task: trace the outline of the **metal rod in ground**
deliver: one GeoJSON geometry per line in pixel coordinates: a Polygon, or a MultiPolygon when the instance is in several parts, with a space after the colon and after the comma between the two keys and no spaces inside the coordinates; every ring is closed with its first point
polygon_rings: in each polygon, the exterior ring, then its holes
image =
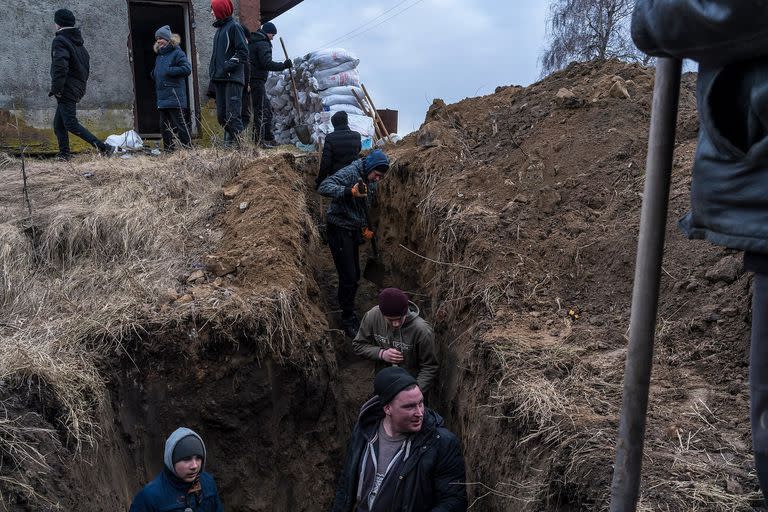
{"type": "Polygon", "coordinates": [[[667,215],[667,211],[681,76],[681,60],[662,58],[657,63],[649,138],[646,174],[637,253],[630,322],[630,337],[625,368],[623,396],[611,493],[610,512],[630,512],[636,510],[639,494],[648,398],[652,364],[654,339],[667,215]]]}
{"type": "Polygon", "coordinates": [[[379,115],[370,95],[367,90],[363,83],[361,87],[368,101],[371,106],[372,112],[374,115],[376,120],[380,123],[382,132],[389,141],[389,135],[390,135],[387,129],[379,115]]]}
{"type": "MultiPolygon", "coordinates": [[[[364,102],[353,89],[352,92],[358,103],[363,112],[368,116],[373,118],[364,102]]],[[[383,138],[380,131],[379,127],[374,117],[373,121],[374,125],[375,135],[379,140],[383,138]]]]}

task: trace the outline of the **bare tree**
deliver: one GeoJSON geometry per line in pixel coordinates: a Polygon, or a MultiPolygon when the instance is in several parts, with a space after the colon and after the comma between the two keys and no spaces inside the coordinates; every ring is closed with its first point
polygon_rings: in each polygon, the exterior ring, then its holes
{"type": "Polygon", "coordinates": [[[540,59],[543,75],[562,68],[570,62],[597,59],[619,58],[625,60],[639,60],[641,55],[632,43],[629,31],[629,24],[634,3],[633,0],[551,0],[547,31],[550,43],[540,59]]]}

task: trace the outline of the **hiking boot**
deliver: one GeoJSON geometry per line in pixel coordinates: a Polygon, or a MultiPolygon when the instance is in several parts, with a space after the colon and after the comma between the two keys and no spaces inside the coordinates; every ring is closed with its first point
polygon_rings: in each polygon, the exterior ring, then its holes
{"type": "Polygon", "coordinates": [[[359,329],[353,325],[345,325],[344,324],[343,329],[345,336],[351,339],[355,338],[359,329]]]}
{"type": "Polygon", "coordinates": [[[263,140],[259,143],[259,147],[266,149],[272,149],[278,147],[278,145],[275,140],[263,140]]]}
{"type": "Polygon", "coordinates": [[[357,315],[353,313],[352,315],[342,319],[342,328],[346,336],[350,338],[354,339],[359,329],[360,323],[357,315]]]}
{"type": "Polygon", "coordinates": [[[72,155],[69,153],[57,153],[54,158],[55,160],[62,161],[69,161],[72,159],[72,155]]]}

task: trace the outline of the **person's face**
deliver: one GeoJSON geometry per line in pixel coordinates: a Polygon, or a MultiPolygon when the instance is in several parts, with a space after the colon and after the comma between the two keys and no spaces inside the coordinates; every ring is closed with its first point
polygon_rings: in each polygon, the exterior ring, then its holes
{"type": "Polygon", "coordinates": [[[212,18],[215,20],[216,20],[216,18],[213,8],[211,7],[210,13],[212,18]]]}
{"type": "Polygon", "coordinates": [[[275,36],[275,34],[272,34],[268,33],[266,34],[269,40],[272,41],[275,36]]]}
{"type": "Polygon", "coordinates": [[[394,328],[398,328],[402,326],[404,324],[406,317],[406,315],[398,316],[387,316],[385,315],[384,317],[388,324],[394,328]]]}
{"type": "Polygon", "coordinates": [[[417,385],[414,388],[400,392],[390,403],[384,406],[384,412],[389,417],[393,430],[399,434],[406,434],[419,432],[423,424],[424,406],[423,394],[417,385]]]}
{"type": "Polygon", "coordinates": [[[160,37],[157,37],[156,40],[156,44],[160,49],[168,44],[168,41],[160,37]]]}
{"type": "Polygon", "coordinates": [[[202,467],[202,463],[203,459],[199,456],[195,455],[178,461],[174,465],[174,471],[177,476],[178,477],[185,482],[191,483],[198,477],[202,467]]]}
{"type": "Polygon", "coordinates": [[[383,178],[385,174],[385,173],[378,170],[374,170],[369,173],[368,177],[368,181],[371,182],[377,182],[383,178]]]}

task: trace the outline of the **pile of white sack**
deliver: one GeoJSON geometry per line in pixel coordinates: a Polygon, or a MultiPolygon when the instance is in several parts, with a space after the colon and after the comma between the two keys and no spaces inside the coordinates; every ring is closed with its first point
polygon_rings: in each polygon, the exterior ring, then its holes
{"type": "Polygon", "coordinates": [[[301,116],[297,113],[293,100],[293,90],[288,70],[278,73],[271,73],[266,83],[266,89],[273,108],[274,120],[274,134],[277,142],[283,144],[292,144],[298,141],[294,128],[298,124],[309,125],[313,142],[322,144],[327,134],[333,131],[330,119],[335,112],[344,111],[348,114],[350,128],[363,136],[363,148],[370,147],[375,134],[373,119],[365,115],[359,106],[353,92],[363,99],[364,93],[360,86],[360,77],[357,68],[359,61],[352,53],[340,48],[334,48],[313,52],[293,60],[294,64],[293,71],[297,89],[301,116]]]}

